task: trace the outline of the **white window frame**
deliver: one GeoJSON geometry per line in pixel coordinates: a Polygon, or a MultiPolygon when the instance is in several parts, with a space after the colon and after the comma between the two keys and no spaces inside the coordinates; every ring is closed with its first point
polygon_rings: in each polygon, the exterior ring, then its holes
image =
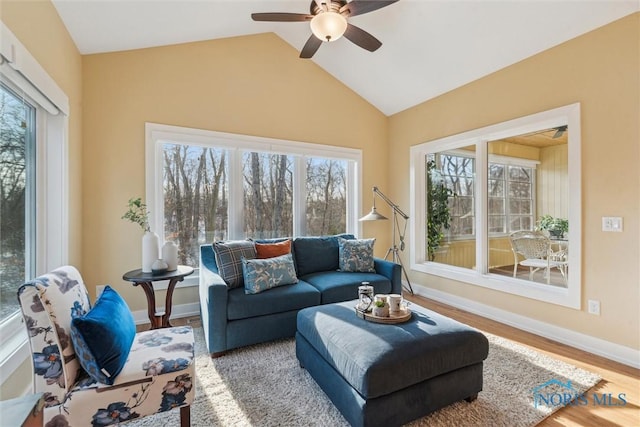
{"type": "MultiPolygon", "coordinates": [[[[68,97],[4,23],[0,21],[0,74],[4,82],[27,99],[36,109],[36,263],[35,274],[40,275],[69,262],[68,130],[69,102],[68,97]]],[[[0,383],[4,383],[9,377],[30,355],[26,329],[23,323],[22,315],[18,312],[0,324],[0,383]]]]}
{"type": "Polygon", "coordinates": [[[476,149],[476,195],[475,201],[476,221],[476,266],[480,266],[474,270],[428,261],[424,239],[412,238],[410,244],[410,265],[413,270],[487,288],[576,309],[581,309],[581,161],[580,144],[581,138],[580,115],[580,104],[576,103],[566,106],[428,142],[410,148],[410,192],[413,196],[410,203],[410,229],[413,236],[426,236],[426,210],[425,189],[426,177],[425,158],[427,154],[454,150],[462,147],[474,145],[476,149]],[[569,243],[569,279],[567,288],[556,287],[494,274],[488,272],[488,239],[486,215],[488,148],[488,142],[568,124],[569,129],[568,144],[569,216],[572,231],[569,243]]]}
{"type": "MultiPolygon", "coordinates": [[[[254,151],[275,154],[295,155],[294,160],[298,166],[304,166],[305,158],[316,157],[348,161],[347,174],[347,205],[346,232],[361,235],[361,225],[358,220],[361,204],[361,178],[362,150],[311,143],[244,135],[146,122],[145,126],[146,184],[146,202],[152,212],[149,221],[151,229],[159,235],[162,245],[164,238],[163,144],[182,144],[206,147],[223,148],[228,150],[229,165],[235,165],[229,172],[229,179],[242,183],[242,153],[254,151]]],[[[293,204],[294,215],[293,224],[293,236],[305,235],[306,222],[304,216],[297,213],[305,211],[305,195],[306,171],[304,167],[298,167],[292,181],[295,188],[293,204]]],[[[243,202],[242,186],[237,185],[235,194],[232,190],[229,195],[228,232],[229,239],[244,239],[244,231],[242,222],[243,202]]],[[[178,287],[198,286],[198,270],[192,275],[186,278],[178,287]]]]}

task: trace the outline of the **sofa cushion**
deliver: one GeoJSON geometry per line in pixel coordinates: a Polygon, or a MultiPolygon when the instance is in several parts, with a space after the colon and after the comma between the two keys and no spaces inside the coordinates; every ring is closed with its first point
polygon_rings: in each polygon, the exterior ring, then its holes
{"type": "Polygon", "coordinates": [[[321,271],[333,271],[337,270],[339,266],[339,262],[338,258],[339,254],[338,238],[350,239],[354,239],[354,236],[350,234],[339,234],[341,235],[314,237],[302,237],[296,238],[293,243],[296,267],[299,277],[308,274],[321,271]]]}
{"type": "Polygon", "coordinates": [[[87,314],[73,318],[71,322],[71,336],[80,364],[90,376],[99,382],[111,385],[119,374],[126,362],[136,333],[136,329],[133,317],[126,303],[117,292],[107,285],[93,307],[87,314]]]}
{"type": "Polygon", "coordinates": [[[374,288],[375,293],[387,294],[391,292],[392,286],[390,281],[387,277],[374,273],[365,273],[334,271],[328,271],[309,274],[299,278],[309,283],[321,292],[321,303],[324,304],[344,301],[358,298],[358,288],[362,282],[369,282],[374,288]]]}
{"type": "Polygon", "coordinates": [[[270,243],[262,243],[255,240],[255,243],[257,258],[261,259],[277,257],[291,253],[291,240],[288,239],[280,242],[270,243]]]}
{"type": "Polygon", "coordinates": [[[227,316],[228,320],[235,320],[284,312],[295,310],[320,304],[320,292],[314,287],[304,281],[300,281],[294,285],[287,285],[274,288],[266,292],[251,295],[245,294],[244,289],[238,288],[230,289],[227,294],[227,316]]]}
{"type": "Polygon", "coordinates": [[[339,248],[339,270],[347,272],[375,272],[374,264],[373,249],[375,238],[367,239],[349,240],[341,238],[338,238],[339,248]]]}
{"type": "Polygon", "coordinates": [[[220,275],[230,288],[242,287],[244,282],[243,279],[242,258],[248,259],[252,259],[256,258],[256,251],[254,242],[246,240],[237,241],[215,242],[213,245],[217,267],[220,275]]]}
{"type": "Polygon", "coordinates": [[[294,284],[298,282],[291,254],[263,259],[242,259],[245,294],[255,294],[280,286],[294,284]]]}

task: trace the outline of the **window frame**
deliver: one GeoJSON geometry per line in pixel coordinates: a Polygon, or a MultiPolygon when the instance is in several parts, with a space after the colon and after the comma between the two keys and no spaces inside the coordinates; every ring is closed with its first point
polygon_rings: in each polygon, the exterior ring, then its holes
{"type": "MultiPolygon", "coordinates": [[[[13,90],[25,97],[36,109],[36,148],[35,201],[36,205],[35,228],[37,246],[35,250],[35,276],[39,275],[58,267],[69,263],[69,254],[68,133],[68,119],[70,112],[68,97],[4,23],[0,22],[0,74],[5,84],[13,90]]],[[[0,383],[4,383],[18,367],[30,357],[27,333],[19,310],[0,323],[0,383]]]]}
{"type": "MultiPolygon", "coordinates": [[[[293,155],[295,168],[293,180],[294,191],[293,210],[293,236],[303,235],[306,227],[306,218],[304,214],[306,207],[305,195],[306,169],[305,160],[310,157],[325,158],[348,161],[347,174],[347,204],[346,231],[357,235],[361,234],[361,225],[358,220],[361,207],[361,190],[362,150],[335,146],[237,134],[147,122],[145,126],[145,159],[146,173],[145,178],[146,200],[151,212],[149,222],[152,230],[160,236],[161,244],[164,240],[164,202],[162,145],[168,143],[223,148],[228,150],[229,207],[228,222],[228,239],[244,239],[244,232],[242,220],[243,202],[242,185],[236,187],[236,192],[232,188],[231,181],[242,183],[242,152],[253,151],[274,154],[293,155]]],[[[193,275],[186,278],[178,287],[198,286],[198,273],[197,268],[193,275]]]]}
{"type": "Polygon", "coordinates": [[[426,199],[425,194],[426,178],[425,155],[448,151],[467,146],[475,146],[477,159],[475,183],[477,196],[475,201],[476,221],[476,266],[481,266],[474,270],[428,261],[424,239],[416,238],[410,240],[410,266],[413,271],[430,274],[474,285],[576,309],[581,309],[581,205],[581,151],[580,103],[561,107],[413,146],[410,151],[410,205],[411,219],[409,224],[412,236],[426,236],[426,199]],[[572,231],[569,246],[569,280],[567,288],[555,287],[500,275],[488,273],[488,246],[489,236],[487,230],[487,185],[489,156],[488,151],[489,142],[562,125],[569,125],[568,151],[569,219],[572,231]]]}

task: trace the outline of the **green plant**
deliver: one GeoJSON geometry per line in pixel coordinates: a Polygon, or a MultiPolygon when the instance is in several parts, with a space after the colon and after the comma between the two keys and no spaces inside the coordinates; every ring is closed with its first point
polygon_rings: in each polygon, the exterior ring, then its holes
{"type": "Polygon", "coordinates": [[[437,169],[435,160],[427,160],[427,242],[428,256],[430,261],[434,261],[436,252],[444,238],[444,230],[449,229],[451,218],[449,207],[449,198],[452,194],[452,191],[446,187],[437,169]]]}
{"type": "Polygon", "coordinates": [[[146,232],[150,231],[149,221],[148,220],[149,216],[149,212],[145,203],[143,203],[140,197],[129,199],[128,204],[128,209],[125,213],[121,218],[131,221],[133,223],[137,224],[146,232]]]}
{"type": "Polygon", "coordinates": [[[536,230],[547,230],[550,234],[560,236],[569,231],[569,224],[567,219],[554,217],[548,214],[541,216],[537,223],[536,230]]]}
{"type": "Polygon", "coordinates": [[[376,307],[381,307],[381,308],[385,306],[386,305],[385,301],[381,300],[377,300],[379,301],[375,301],[375,303],[374,303],[376,307]]]}

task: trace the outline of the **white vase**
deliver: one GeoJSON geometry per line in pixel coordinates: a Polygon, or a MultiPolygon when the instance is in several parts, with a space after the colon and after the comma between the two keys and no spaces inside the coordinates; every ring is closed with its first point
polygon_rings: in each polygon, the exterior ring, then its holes
{"type": "Polygon", "coordinates": [[[167,263],[168,267],[168,271],[173,271],[177,270],[178,262],[178,248],[176,244],[171,241],[166,241],[162,248],[162,259],[167,263]]]}
{"type": "Polygon", "coordinates": [[[142,273],[152,273],[152,266],[155,261],[160,258],[159,249],[159,238],[157,234],[150,231],[146,231],[142,238],[142,273]]]}

